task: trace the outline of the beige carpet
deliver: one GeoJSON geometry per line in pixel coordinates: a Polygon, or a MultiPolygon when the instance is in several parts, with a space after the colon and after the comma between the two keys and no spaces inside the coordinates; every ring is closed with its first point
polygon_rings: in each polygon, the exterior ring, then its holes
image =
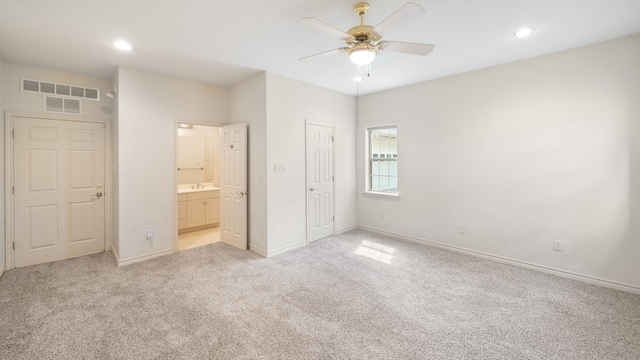
{"type": "Polygon", "coordinates": [[[591,285],[361,231],[353,231],[271,259],[260,258],[254,254],[217,243],[117,269],[110,252],[6,272],[0,280],[0,359],[640,359],[640,296],[591,285]]]}

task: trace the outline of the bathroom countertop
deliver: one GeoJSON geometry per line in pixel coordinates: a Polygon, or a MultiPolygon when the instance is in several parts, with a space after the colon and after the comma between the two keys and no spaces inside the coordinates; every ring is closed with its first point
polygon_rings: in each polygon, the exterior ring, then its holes
{"type": "Polygon", "coordinates": [[[191,188],[191,186],[187,187],[180,187],[179,185],[178,190],[177,189],[178,194],[187,193],[210,191],[220,190],[220,188],[218,187],[212,186],[208,186],[197,188],[191,188]]]}

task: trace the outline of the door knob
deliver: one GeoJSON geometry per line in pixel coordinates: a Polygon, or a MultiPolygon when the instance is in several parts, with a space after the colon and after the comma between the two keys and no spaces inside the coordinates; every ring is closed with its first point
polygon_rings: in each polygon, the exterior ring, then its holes
{"type": "Polygon", "coordinates": [[[244,197],[245,193],[246,192],[242,192],[242,191],[240,192],[236,192],[236,194],[240,196],[240,198],[244,197]]]}
{"type": "Polygon", "coordinates": [[[93,200],[100,199],[103,195],[103,193],[101,192],[97,192],[96,194],[91,196],[92,201],[93,200]]]}
{"type": "Polygon", "coordinates": [[[318,188],[313,188],[313,187],[308,190],[312,192],[318,190],[318,188]]]}

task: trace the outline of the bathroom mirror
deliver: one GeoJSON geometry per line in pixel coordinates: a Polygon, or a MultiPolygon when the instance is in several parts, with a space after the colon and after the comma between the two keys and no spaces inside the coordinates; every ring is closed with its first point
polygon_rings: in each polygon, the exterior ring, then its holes
{"type": "Polygon", "coordinates": [[[219,161],[217,151],[220,139],[220,129],[217,127],[182,123],[178,123],[177,142],[177,172],[178,184],[211,183],[216,186],[219,184],[219,161]]]}

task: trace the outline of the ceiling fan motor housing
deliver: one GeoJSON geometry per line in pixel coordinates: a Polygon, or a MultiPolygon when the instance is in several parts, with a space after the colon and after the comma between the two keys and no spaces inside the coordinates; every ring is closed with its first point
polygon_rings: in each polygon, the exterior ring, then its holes
{"type": "Polygon", "coordinates": [[[374,27],[367,25],[361,25],[352,28],[346,32],[352,37],[349,39],[344,39],[348,44],[352,44],[361,43],[365,42],[374,44],[379,38],[371,31],[374,27]]]}
{"type": "Polygon", "coordinates": [[[370,8],[368,3],[359,3],[354,6],[354,10],[358,15],[359,16],[364,16],[369,9],[370,8]]]}

